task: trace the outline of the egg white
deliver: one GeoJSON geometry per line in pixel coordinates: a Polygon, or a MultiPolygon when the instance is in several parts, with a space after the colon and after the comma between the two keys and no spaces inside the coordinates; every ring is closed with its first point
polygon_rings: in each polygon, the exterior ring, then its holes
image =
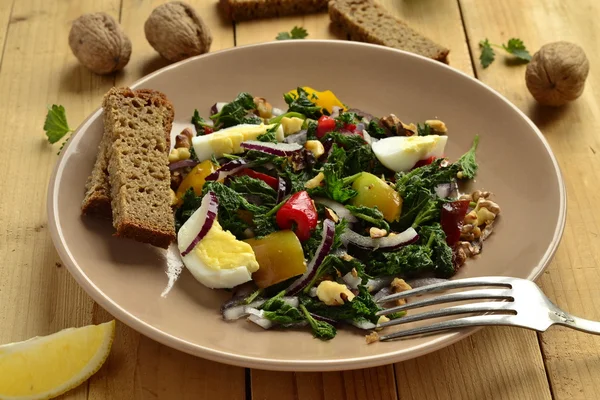
{"type": "MultiPolygon", "coordinates": [[[[238,267],[225,269],[213,268],[205,263],[198,255],[196,251],[192,250],[186,256],[182,256],[182,260],[185,266],[200,283],[210,288],[231,288],[251,280],[251,273],[247,266],[241,265],[238,267]]],[[[201,207],[193,213],[191,217],[183,224],[178,233],[178,248],[181,254],[185,251],[194,240],[201,228],[208,206],[208,202],[203,202],[205,207],[201,207]]],[[[227,246],[223,246],[223,253],[228,252],[227,246]]],[[[214,224],[211,229],[215,228],[214,224]]]]}
{"type": "Polygon", "coordinates": [[[438,158],[444,155],[445,146],[447,142],[447,136],[443,135],[430,135],[428,136],[395,136],[382,139],[372,143],[373,152],[381,163],[388,168],[396,172],[406,172],[412,169],[418,161],[426,159],[433,156],[438,158]]]}

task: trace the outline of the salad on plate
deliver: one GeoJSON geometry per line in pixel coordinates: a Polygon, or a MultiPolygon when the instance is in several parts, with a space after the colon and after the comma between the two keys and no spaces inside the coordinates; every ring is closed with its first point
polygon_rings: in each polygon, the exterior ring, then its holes
{"type": "Polygon", "coordinates": [[[222,317],[227,320],[246,318],[265,329],[309,327],[316,338],[333,339],[338,328],[347,325],[370,331],[389,318],[402,318],[403,312],[379,317],[377,298],[437,279],[449,279],[470,258],[481,252],[483,242],[491,233],[500,209],[485,190],[460,195],[460,183],[475,178],[478,169],[476,154],[479,138],[475,135],[471,147],[457,160],[449,160],[444,156],[449,130],[440,119],[406,124],[393,114],[380,118],[342,103],[331,91],[318,92],[309,87],[299,88],[284,94],[287,110],[275,108],[265,100],[243,92],[229,103],[215,103],[206,120],[195,110],[192,120],[195,129],[187,128],[178,136],[170,156],[172,198],[177,230],[177,243],[184,265],[200,283],[210,288],[231,290],[232,298],[221,307],[222,317]]]}

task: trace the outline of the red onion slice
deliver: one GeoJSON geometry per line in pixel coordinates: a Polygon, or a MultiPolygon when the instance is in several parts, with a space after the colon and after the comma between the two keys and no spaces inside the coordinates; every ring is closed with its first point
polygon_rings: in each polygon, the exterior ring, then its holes
{"type": "Polygon", "coordinates": [[[354,223],[359,220],[342,204],[330,199],[317,197],[313,199],[315,202],[323,205],[333,210],[340,219],[346,219],[350,223],[354,223]]]}
{"type": "Polygon", "coordinates": [[[279,204],[285,197],[287,193],[287,185],[286,181],[282,178],[278,176],[278,182],[277,199],[276,203],[279,204]]]}
{"type": "Polygon", "coordinates": [[[263,317],[264,313],[264,311],[263,310],[259,310],[255,308],[248,308],[247,311],[249,315],[248,318],[249,321],[253,322],[258,325],[264,329],[269,329],[275,324],[271,321],[263,317]]]}
{"type": "Polygon", "coordinates": [[[217,102],[212,106],[210,110],[210,114],[211,116],[216,114],[220,112],[224,106],[228,104],[227,102],[217,102]]]}
{"type": "Polygon", "coordinates": [[[274,143],[255,141],[245,141],[240,144],[241,147],[248,150],[254,150],[262,152],[271,155],[284,157],[289,156],[302,150],[304,146],[294,143],[274,143]]]}
{"type": "Polygon", "coordinates": [[[301,145],[304,145],[307,141],[307,130],[302,130],[298,132],[285,137],[284,142],[287,143],[293,143],[301,145]]]}
{"type": "Polygon", "coordinates": [[[454,181],[450,183],[444,183],[440,184],[437,186],[435,188],[436,195],[442,198],[458,197],[458,187],[457,183],[454,181]]]}
{"type": "Polygon", "coordinates": [[[337,325],[338,323],[337,321],[333,319],[309,312],[309,313],[314,319],[319,321],[326,322],[332,325],[337,325]]]}
{"type": "Polygon", "coordinates": [[[195,167],[198,163],[198,161],[190,159],[186,159],[188,160],[183,160],[179,161],[169,164],[169,170],[172,171],[188,167],[195,167]]]}
{"type": "Polygon", "coordinates": [[[343,276],[342,279],[347,286],[351,289],[357,289],[358,287],[362,282],[362,278],[358,276],[353,276],[351,272],[349,272],[343,276]]]}
{"type": "Polygon", "coordinates": [[[381,276],[383,277],[378,277],[370,279],[368,279],[366,286],[368,291],[371,292],[377,292],[383,288],[390,285],[394,278],[394,276],[381,276]]]}
{"type": "Polygon", "coordinates": [[[234,306],[227,307],[222,309],[222,315],[223,319],[229,321],[238,319],[244,317],[248,316],[248,309],[256,309],[264,304],[266,300],[257,300],[246,305],[242,304],[234,306]]]}
{"type": "Polygon", "coordinates": [[[222,180],[229,176],[233,175],[242,170],[248,168],[252,167],[252,164],[241,158],[230,161],[223,165],[217,170],[206,177],[204,181],[215,181],[222,180]]]}
{"type": "Polygon", "coordinates": [[[365,330],[372,330],[376,328],[376,325],[371,322],[367,320],[356,321],[352,320],[350,321],[346,321],[350,324],[360,329],[365,330]]]}
{"type": "Polygon", "coordinates": [[[406,245],[413,243],[418,240],[419,237],[416,231],[411,227],[396,235],[373,239],[373,238],[363,236],[347,228],[341,236],[342,243],[347,247],[350,243],[355,245],[360,248],[370,250],[381,250],[386,251],[395,250],[406,245]]]}
{"type": "MultiPolygon", "coordinates": [[[[185,250],[181,252],[181,256],[184,257],[191,252],[196,245],[204,238],[211,228],[217,216],[219,203],[217,196],[214,192],[210,192],[202,198],[201,206],[192,215],[188,221],[191,227],[200,226],[200,230],[195,236],[191,243],[185,247],[185,250]],[[197,213],[199,221],[192,219],[197,213]]],[[[184,244],[180,242],[180,249],[184,244]]],[[[180,234],[183,229],[186,227],[181,227],[180,234]]]]}
{"type": "Polygon", "coordinates": [[[330,251],[334,241],[335,231],[335,225],[333,221],[327,219],[323,221],[323,228],[322,241],[317,249],[313,258],[308,265],[305,273],[288,287],[287,292],[290,295],[294,295],[300,292],[312,279],[316,273],[317,270],[323,261],[325,257],[330,251]]]}

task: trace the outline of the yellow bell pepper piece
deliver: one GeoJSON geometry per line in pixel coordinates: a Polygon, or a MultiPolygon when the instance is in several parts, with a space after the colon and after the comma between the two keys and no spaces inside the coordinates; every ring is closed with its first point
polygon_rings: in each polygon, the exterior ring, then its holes
{"type": "Polygon", "coordinates": [[[180,204],[182,198],[185,193],[189,188],[193,188],[196,195],[198,196],[202,194],[203,186],[205,182],[205,178],[218,168],[209,160],[205,160],[194,167],[188,174],[181,183],[178,188],[176,194],[180,204]]]}
{"type": "MultiPolygon", "coordinates": [[[[325,109],[330,113],[334,112],[333,111],[333,107],[336,106],[342,108],[342,111],[346,111],[347,109],[343,103],[330,91],[328,90],[321,92],[319,92],[312,88],[308,87],[302,87],[308,94],[308,98],[315,104],[325,109]],[[312,98],[313,93],[317,98],[312,98]]],[[[296,89],[287,93],[297,97],[297,90],[296,89]]]]}

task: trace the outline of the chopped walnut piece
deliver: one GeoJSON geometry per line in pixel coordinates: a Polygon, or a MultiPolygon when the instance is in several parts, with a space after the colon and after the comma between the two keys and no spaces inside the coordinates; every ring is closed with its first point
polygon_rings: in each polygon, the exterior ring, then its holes
{"type": "MultiPolygon", "coordinates": [[[[395,279],[391,282],[390,287],[392,291],[392,293],[398,293],[412,289],[413,288],[402,279],[398,278],[393,278],[395,279]]],[[[406,299],[399,299],[397,300],[396,301],[396,305],[400,306],[401,305],[406,304],[406,299]]]]}
{"type": "Polygon", "coordinates": [[[366,342],[368,344],[374,343],[379,341],[379,336],[377,332],[374,331],[369,334],[365,336],[366,342]]]}

